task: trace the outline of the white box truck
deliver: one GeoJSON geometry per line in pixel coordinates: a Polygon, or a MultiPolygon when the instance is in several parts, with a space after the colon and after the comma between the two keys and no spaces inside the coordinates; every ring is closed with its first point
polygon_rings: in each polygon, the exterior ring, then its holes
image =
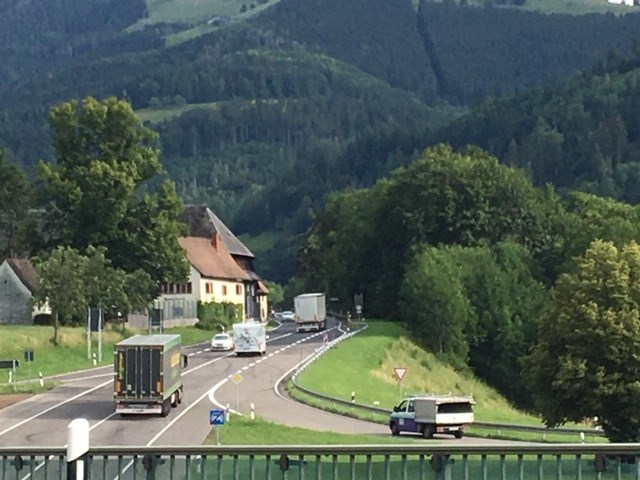
{"type": "Polygon", "coordinates": [[[389,425],[393,436],[398,435],[403,432],[419,433],[426,438],[432,438],[435,433],[445,433],[452,434],[457,438],[461,438],[465,429],[474,421],[473,406],[474,402],[471,396],[431,395],[424,396],[413,396],[403,399],[399,405],[394,407],[390,416],[389,425]]]}
{"type": "Polygon", "coordinates": [[[297,332],[312,331],[320,331],[326,329],[326,310],[325,295],[322,293],[307,293],[296,296],[294,299],[295,323],[297,332]]]}
{"type": "Polygon", "coordinates": [[[254,353],[262,355],[266,353],[266,347],[267,337],[265,324],[261,322],[250,321],[246,322],[233,324],[233,333],[234,349],[237,356],[254,353]]]}

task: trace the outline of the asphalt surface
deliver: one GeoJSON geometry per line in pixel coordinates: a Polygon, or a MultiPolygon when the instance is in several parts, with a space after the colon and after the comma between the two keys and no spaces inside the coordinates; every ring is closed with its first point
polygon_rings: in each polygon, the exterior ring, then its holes
{"type": "MultiPolygon", "coordinates": [[[[320,431],[390,436],[387,426],[341,416],[300,404],[278,393],[274,386],[298,365],[323,346],[323,333],[296,333],[292,323],[284,323],[279,329],[270,332],[266,356],[238,357],[232,353],[208,351],[206,344],[187,347],[182,351],[189,356],[189,365],[183,372],[185,400],[165,418],[153,415],[123,416],[115,414],[112,393],[112,366],[102,367],[58,377],[60,385],[52,390],[0,410],[0,446],[65,446],[67,441],[67,427],[73,419],[81,417],[89,421],[91,446],[201,445],[210,432],[209,411],[214,408],[226,408],[247,415],[253,410],[257,416],[277,423],[320,431]]],[[[482,440],[465,437],[456,443],[506,443],[498,440],[482,440]]],[[[330,339],[342,334],[336,327],[329,331],[330,339]]],[[[452,441],[448,436],[431,441],[452,441]]]]}

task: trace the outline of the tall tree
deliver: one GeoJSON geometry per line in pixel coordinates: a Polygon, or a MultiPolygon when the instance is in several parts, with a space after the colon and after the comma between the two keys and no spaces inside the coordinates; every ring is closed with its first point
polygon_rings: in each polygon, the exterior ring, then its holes
{"type": "Polygon", "coordinates": [[[0,149],[0,259],[14,256],[23,252],[24,246],[20,240],[21,234],[28,222],[28,212],[31,201],[31,188],[23,171],[20,167],[8,163],[5,159],[6,155],[4,151],[0,149]]]}
{"type": "Polygon", "coordinates": [[[640,299],[640,246],[633,241],[619,250],[612,242],[593,241],[586,254],[576,259],[577,267],[575,272],[561,275],[556,283],[554,308],[540,323],[538,343],[534,348],[527,364],[526,374],[536,406],[547,424],[551,426],[598,416],[598,422],[610,440],[616,442],[636,442],[640,440],[640,299]]]}
{"type": "Polygon", "coordinates": [[[152,281],[149,274],[140,269],[130,274],[112,267],[111,262],[105,255],[106,250],[103,246],[97,248],[89,246],[84,254],[71,247],[59,247],[32,260],[38,276],[38,284],[34,294],[34,303],[41,306],[47,304],[51,310],[54,327],[53,343],[57,345],[59,325],[82,322],[88,307],[104,309],[107,318],[115,318],[118,312],[125,314],[145,308],[148,303],[148,292],[152,281]]]}
{"type": "Polygon", "coordinates": [[[410,327],[425,346],[458,368],[463,368],[467,362],[469,346],[469,331],[475,329],[475,313],[466,295],[459,271],[449,252],[425,245],[417,249],[407,267],[400,291],[400,315],[408,320],[410,327]]]}
{"type": "Polygon", "coordinates": [[[50,121],[54,134],[54,147],[57,159],[57,164],[39,163],[37,176],[45,212],[44,223],[47,237],[42,240],[46,249],[61,244],[83,251],[90,246],[103,246],[114,267],[130,273],[142,268],[150,275],[155,284],[148,296],[152,298],[159,293],[160,283],[166,281],[184,281],[188,274],[188,265],[177,240],[184,227],[176,220],[182,206],[172,181],[159,178],[164,173],[158,158],[157,134],[142,125],[127,101],[108,98],[102,101],[89,97],[80,103],[75,100],[58,105],[51,110],[50,121]],[[152,184],[160,181],[158,188],[151,192],[152,184]]]}
{"type": "Polygon", "coordinates": [[[68,247],[58,247],[49,254],[41,257],[34,257],[33,263],[39,278],[37,287],[34,293],[34,303],[39,306],[48,305],[53,319],[54,333],[51,340],[54,345],[58,345],[58,332],[61,321],[69,322],[75,317],[82,315],[86,310],[86,283],[85,273],[88,260],[75,249],[68,247]]]}

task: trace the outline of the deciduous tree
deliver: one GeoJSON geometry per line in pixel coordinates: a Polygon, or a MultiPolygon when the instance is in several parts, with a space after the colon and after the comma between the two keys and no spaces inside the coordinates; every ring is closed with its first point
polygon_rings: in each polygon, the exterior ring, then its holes
{"type": "Polygon", "coordinates": [[[640,440],[640,327],[640,246],[633,241],[619,250],[613,243],[597,240],[592,243],[584,255],[577,258],[575,272],[561,275],[556,283],[554,309],[541,320],[538,342],[530,356],[526,373],[537,408],[549,426],[596,417],[609,439],[615,442],[636,442],[640,440]]]}
{"type": "Polygon", "coordinates": [[[172,182],[161,178],[163,171],[158,158],[157,135],[148,128],[143,127],[127,102],[111,98],[101,101],[89,97],[80,103],[76,100],[58,105],[51,110],[50,121],[54,134],[54,146],[57,158],[56,165],[40,162],[38,170],[38,179],[44,204],[45,244],[49,249],[58,245],[69,246],[83,252],[89,245],[106,247],[106,254],[115,267],[131,273],[141,268],[149,274],[154,282],[154,288],[147,293],[149,300],[159,293],[159,287],[162,281],[184,281],[188,274],[188,266],[183,252],[177,241],[184,228],[176,219],[182,207],[172,182]],[[152,182],[159,186],[151,192],[152,182]]]}

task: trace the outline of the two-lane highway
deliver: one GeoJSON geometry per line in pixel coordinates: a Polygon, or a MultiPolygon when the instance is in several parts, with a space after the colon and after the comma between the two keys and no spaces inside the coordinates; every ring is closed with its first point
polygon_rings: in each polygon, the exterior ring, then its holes
{"type": "MultiPolygon", "coordinates": [[[[183,372],[185,400],[166,417],[152,415],[126,416],[115,415],[111,366],[93,369],[59,377],[61,384],[52,390],[1,410],[0,415],[0,446],[62,446],[66,445],[68,424],[77,417],[86,418],[90,424],[92,446],[201,445],[211,430],[209,423],[209,411],[213,408],[227,408],[248,415],[253,404],[256,415],[277,423],[308,428],[319,431],[390,436],[387,426],[337,415],[294,402],[279,393],[276,386],[289,373],[323,346],[325,333],[296,333],[294,325],[285,323],[282,327],[269,333],[267,354],[263,356],[237,356],[233,353],[212,352],[203,345],[187,347],[182,351],[189,356],[189,365],[183,372]]],[[[328,337],[333,338],[344,333],[335,327],[328,330],[328,337]]],[[[464,437],[456,443],[479,443],[478,439],[464,437]]],[[[434,440],[439,442],[452,440],[443,436],[434,440]]],[[[481,442],[504,443],[497,440],[481,442]]]]}
{"type": "MultiPolygon", "coordinates": [[[[121,416],[114,413],[111,366],[59,377],[61,384],[52,390],[1,410],[0,415],[0,444],[15,446],[60,446],[66,443],[67,427],[70,421],[78,417],[86,418],[90,423],[92,445],[150,445],[155,444],[192,445],[201,444],[211,428],[208,422],[208,411],[215,407],[210,398],[211,389],[239,371],[247,377],[238,387],[238,395],[245,401],[253,395],[252,378],[263,378],[274,383],[291,366],[295,359],[301,358],[310,349],[317,348],[319,340],[315,334],[295,334],[290,324],[270,333],[267,356],[259,357],[238,357],[232,353],[210,352],[203,344],[183,349],[189,357],[189,365],[182,374],[186,392],[184,402],[165,418],[157,416],[121,416]],[[316,345],[305,348],[307,342],[316,345]]],[[[252,399],[259,405],[259,398],[252,399]]]]}

